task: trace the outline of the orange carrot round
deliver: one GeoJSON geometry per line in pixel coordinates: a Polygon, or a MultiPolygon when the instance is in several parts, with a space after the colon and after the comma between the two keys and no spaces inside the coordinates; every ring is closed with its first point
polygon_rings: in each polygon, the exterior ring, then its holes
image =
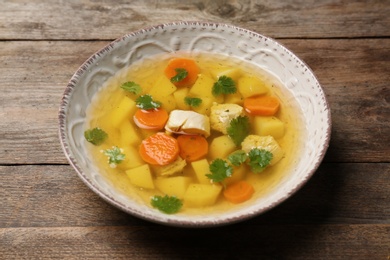
{"type": "Polygon", "coordinates": [[[168,114],[166,110],[162,108],[158,108],[156,109],[152,109],[148,110],[138,109],[135,114],[133,118],[136,125],[141,128],[143,129],[162,130],[164,127],[168,119],[168,114]]]}
{"type": "Polygon", "coordinates": [[[146,139],[142,141],[139,149],[139,153],[142,159],[146,162],[153,165],[166,165],[171,163],[176,160],[179,155],[179,148],[177,140],[173,137],[161,132],[159,132],[150,136],[146,139]]]}
{"type": "Polygon", "coordinates": [[[224,196],[228,201],[236,204],[241,203],[251,198],[254,192],[254,189],[252,185],[245,181],[241,180],[228,186],[224,191],[223,194],[224,196]]]}
{"type": "Polygon", "coordinates": [[[182,69],[186,70],[187,74],[185,78],[181,80],[176,82],[172,82],[175,86],[180,87],[188,87],[193,85],[197,79],[199,73],[199,69],[195,61],[190,59],[182,58],[174,58],[168,62],[167,66],[164,71],[166,77],[172,80],[172,78],[176,76],[178,72],[177,69],[182,69]]]}
{"type": "Polygon", "coordinates": [[[253,115],[270,116],[274,115],[278,111],[280,104],[280,102],[276,97],[272,96],[256,96],[252,97],[249,97],[244,99],[244,107],[245,109],[248,113],[253,115]]]}
{"type": "Polygon", "coordinates": [[[208,151],[208,143],[205,137],[198,135],[180,135],[177,139],[180,150],[179,155],[188,162],[192,162],[201,159],[207,155],[208,151]]]}

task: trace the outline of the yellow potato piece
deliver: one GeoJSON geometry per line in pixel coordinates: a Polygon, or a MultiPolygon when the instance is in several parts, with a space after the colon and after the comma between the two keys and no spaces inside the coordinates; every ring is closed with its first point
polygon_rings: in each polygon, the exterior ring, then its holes
{"type": "Polygon", "coordinates": [[[185,97],[189,96],[188,95],[189,89],[184,87],[183,88],[177,89],[173,94],[174,98],[176,102],[177,109],[184,110],[188,110],[191,108],[185,102],[185,97]]]}
{"type": "Polygon", "coordinates": [[[254,133],[258,135],[265,136],[269,135],[273,136],[276,140],[284,136],[285,130],[285,126],[283,122],[276,117],[272,116],[256,116],[253,121],[253,125],[254,133]]]}
{"type": "Polygon", "coordinates": [[[190,184],[184,195],[184,202],[186,206],[191,207],[202,207],[211,206],[215,204],[220,193],[221,193],[222,187],[221,185],[207,184],[190,184]]]}
{"type": "Polygon", "coordinates": [[[124,120],[122,124],[120,125],[119,129],[120,133],[121,145],[133,145],[135,146],[140,144],[142,140],[139,133],[136,128],[136,126],[131,123],[130,120],[124,120]]]}
{"type": "Polygon", "coordinates": [[[195,83],[191,88],[189,92],[189,95],[195,97],[199,97],[203,99],[204,97],[209,98],[213,101],[212,102],[222,103],[224,99],[223,95],[221,95],[217,97],[213,96],[212,92],[212,88],[216,80],[212,78],[212,77],[205,74],[200,74],[198,77],[197,81],[195,83]]]}
{"type": "Polygon", "coordinates": [[[265,83],[256,77],[248,76],[244,76],[246,77],[242,77],[239,79],[237,84],[238,90],[244,98],[251,97],[251,96],[260,95],[264,94],[268,92],[268,88],[265,85],[265,83]]]}
{"type": "Polygon", "coordinates": [[[149,189],[153,189],[155,188],[153,180],[151,171],[150,170],[149,165],[145,164],[140,166],[126,171],[126,174],[130,180],[131,183],[136,186],[142,188],[149,189]]]}
{"type": "Polygon", "coordinates": [[[125,154],[125,158],[121,163],[116,166],[121,169],[126,170],[141,166],[141,165],[145,163],[140,156],[138,151],[135,147],[131,146],[126,146],[122,148],[123,150],[123,154],[125,154]]]}
{"type": "Polygon", "coordinates": [[[209,166],[207,159],[200,159],[202,160],[195,161],[191,163],[192,168],[194,171],[196,176],[199,183],[204,184],[210,184],[211,182],[209,178],[205,175],[210,173],[209,166]]]}
{"type": "Polygon", "coordinates": [[[184,176],[176,176],[174,177],[160,177],[155,180],[155,186],[163,193],[170,196],[175,196],[180,199],[182,199],[188,187],[192,181],[192,178],[184,176]]]}
{"type": "Polygon", "coordinates": [[[109,116],[111,120],[112,126],[118,128],[122,122],[126,119],[131,119],[137,109],[135,101],[134,101],[126,96],[124,96],[120,102],[112,111],[109,116]]]}
{"type": "Polygon", "coordinates": [[[227,135],[223,135],[213,139],[209,147],[209,153],[210,159],[215,160],[213,159],[220,158],[222,159],[225,158],[231,153],[237,149],[236,146],[231,138],[227,135]]]}

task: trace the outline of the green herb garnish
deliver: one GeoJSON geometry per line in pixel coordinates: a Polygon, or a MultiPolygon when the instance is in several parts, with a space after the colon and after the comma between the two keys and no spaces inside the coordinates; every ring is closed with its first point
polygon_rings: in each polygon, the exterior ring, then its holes
{"type": "Polygon", "coordinates": [[[206,174],[206,176],[214,182],[221,182],[225,179],[231,176],[233,172],[233,169],[231,165],[229,165],[229,163],[222,159],[216,159],[210,164],[209,169],[211,173],[212,174],[206,174]]]}
{"type": "Polygon", "coordinates": [[[235,83],[232,78],[231,78],[224,75],[220,77],[219,77],[217,82],[214,83],[212,90],[212,94],[215,96],[217,96],[223,94],[234,94],[237,90],[235,83]]]}
{"type": "Polygon", "coordinates": [[[264,149],[253,148],[248,154],[249,160],[248,164],[253,172],[256,173],[262,172],[270,163],[273,157],[272,153],[264,149]]]}
{"type": "Polygon", "coordinates": [[[186,78],[188,74],[188,71],[186,69],[182,68],[176,68],[175,71],[176,71],[176,75],[174,76],[170,79],[172,83],[176,82],[179,82],[186,78]]]}
{"type": "Polygon", "coordinates": [[[192,107],[196,107],[200,106],[201,102],[202,104],[202,100],[201,98],[191,97],[185,97],[184,102],[185,100],[185,104],[187,104],[187,105],[192,107]]]}
{"type": "Polygon", "coordinates": [[[108,134],[103,130],[101,128],[95,127],[96,128],[86,130],[84,133],[84,136],[88,142],[92,143],[94,145],[99,145],[103,143],[106,139],[108,136],[108,134]]]}
{"type": "Polygon", "coordinates": [[[247,116],[239,116],[231,120],[229,127],[227,128],[227,132],[231,139],[232,139],[236,146],[239,146],[244,139],[248,136],[250,128],[249,119],[247,116]]]}
{"type": "Polygon", "coordinates": [[[146,110],[159,108],[161,105],[161,103],[157,101],[154,101],[151,95],[146,94],[141,96],[136,99],[136,105],[138,108],[146,110]]]}
{"type": "Polygon", "coordinates": [[[235,166],[239,166],[247,160],[248,156],[246,152],[242,150],[237,150],[229,155],[227,159],[229,160],[231,164],[235,166]]]}
{"type": "Polygon", "coordinates": [[[158,195],[151,197],[151,202],[150,202],[153,207],[156,208],[162,212],[168,214],[173,214],[178,212],[181,208],[183,204],[181,200],[174,196],[170,196],[166,195],[163,197],[158,195]]]}
{"type": "Polygon", "coordinates": [[[126,91],[132,93],[136,95],[138,95],[140,94],[142,90],[141,86],[136,83],[132,81],[127,82],[123,83],[120,87],[126,91]]]}
{"type": "Polygon", "coordinates": [[[116,146],[113,146],[112,149],[109,149],[103,150],[104,155],[108,156],[108,163],[109,163],[111,167],[116,167],[116,165],[122,162],[125,158],[125,154],[121,153],[123,152],[123,150],[116,146]]]}

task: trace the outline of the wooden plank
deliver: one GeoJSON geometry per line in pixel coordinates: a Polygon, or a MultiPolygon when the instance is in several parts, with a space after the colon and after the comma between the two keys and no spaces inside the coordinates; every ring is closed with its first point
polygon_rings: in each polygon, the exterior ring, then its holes
{"type": "MultiPolygon", "coordinates": [[[[332,111],[333,131],[328,155],[325,161],[340,162],[388,162],[390,137],[389,133],[390,123],[390,90],[387,85],[390,80],[390,69],[388,65],[390,58],[390,39],[320,40],[285,40],[280,41],[310,65],[316,74],[324,89],[332,111]]],[[[49,163],[67,163],[60,147],[57,131],[57,114],[62,94],[71,76],[84,61],[96,51],[105,46],[108,42],[82,42],[11,41],[0,43],[0,85],[1,120],[0,125],[0,164],[49,163]]]]}
{"type": "Polygon", "coordinates": [[[252,0],[238,1],[229,1],[219,0],[215,1],[201,0],[180,1],[174,0],[156,1],[152,0],[120,1],[90,1],[86,0],[54,1],[47,0],[43,1],[17,1],[5,0],[0,11],[0,40],[15,39],[21,40],[30,39],[42,40],[59,39],[89,39],[112,40],[132,31],[145,27],[173,21],[205,21],[220,22],[237,25],[276,38],[314,38],[343,37],[385,37],[390,35],[390,6],[387,1],[373,0],[368,3],[364,1],[342,2],[335,0],[307,1],[272,1],[264,2],[252,0]]]}
{"type": "Polygon", "coordinates": [[[0,229],[0,255],[6,259],[51,259],[55,258],[68,259],[201,259],[205,258],[210,259],[359,259],[387,259],[389,255],[390,235],[390,225],[267,225],[245,226],[237,225],[213,229],[178,229],[152,225],[148,227],[131,226],[103,227],[64,227],[42,228],[12,228],[0,229]]]}
{"type": "MultiPolygon", "coordinates": [[[[147,222],[135,218],[115,208],[104,201],[85,186],[70,166],[0,166],[0,197],[4,198],[1,203],[0,220],[0,228],[11,227],[47,227],[70,226],[102,226],[119,225],[140,226],[147,225],[147,222]]],[[[354,163],[344,163],[338,164],[326,163],[321,165],[319,169],[309,182],[292,197],[271,211],[241,224],[250,226],[268,224],[323,224],[327,223],[350,224],[390,224],[390,168],[390,164],[354,163]]]]}

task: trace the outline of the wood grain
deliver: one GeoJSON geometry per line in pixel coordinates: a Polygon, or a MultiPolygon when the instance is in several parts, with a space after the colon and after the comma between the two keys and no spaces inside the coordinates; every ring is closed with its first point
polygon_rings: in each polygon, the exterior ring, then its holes
{"type": "Polygon", "coordinates": [[[387,1],[377,0],[371,0],[368,4],[364,1],[341,1],[337,0],[305,1],[255,1],[247,0],[243,1],[229,0],[192,0],[186,1],[168,0],[162,1],[146,0],[127,1],[123,0],[109,1],[74,0],[66,1],[24,1],[4,0],[0,12],[0,39],[23,40],[45,40],[49,39],[64,40],[97,40],[111,40],[119,37],[126,33],[148,26],[175,21],[191,20],[220,22],[237,25],[276,38],[318,38],[363,37],[390,37],[389,20],[390,7],[387,1]]]}
{"type": "Polygon", "coordinates": [[[153,225],[147,227],[137,226],[125,227],[121,226],[99,227],[64,227],[42,228],[8,228],[0,230],[0,254],[6,259],[51,259],[55,258],[66,259],[228,259],[311,259],[335,259],[386,259],[389,255],[390,233],[390,227],[386,225],[292,225],[267,225],[231,226],[214,229],[176,229],[153,225]]]}
{"type": "MultiPolygon", "coordinates": [[[[48,166],[0,166],[0,197],[4,198],[0,213],[0,228],[9,227],[42,227],[75,226],[147,225],[145,222],[125,214],[102,200],[85,186],[70,166],[48,166]]],[[[291,198],[267,213],[244,223],[241,225],[284,224],[303,224],[318,223],[329,224],[333,223],[368,224],[390,224],[390,193],[390,169],[389,164],[374,164],[370,163],[350,164],[343,163],[339,164],[325,163],[305,186],[291,198]]]]}
{"type": "Polygon", "coordinates": [[[357,1],[335,0],[302,1],[218,0],[132,0],[69,0],[65,1],[37,0],[2,0],[0,11],[0,259],[252,259],[390,259],[390,67],[390,3],[382,0],[357,1]],[[185,20],[219,22],[237,25],[277,39],[304,60],[314,71],[323,87],[332,112],[332,138],[325,160],[307,184],[289,199],[274,209],[250,220],[228,226],[209,229],[182,229],[158,225],[131,216],[106,203],[86,186],[67,162],[59,144],[57,124],[57,115],[63,91],[74,72],[92,54],[113,40],[127,33],[144,27],[168,22],[185,20]]]}
{"type": "MultiPolygon", "coordinates": [[[[390,39],[320,40],[285,40],[280,41],[305,61],[313,69],[324,89],[331,108],[333,126],[331,143],[326,161],[337,162],[388,162],[390,151],[390,90],[389,86],[390,78],[390,39]]],[[[0,42],[0,74],[5,76],[0,78],[1,101],[2,107],[0,114],[3,119],[0,123],[0,164],[14,164],[67,163],[59,144],[57,124],[57,116],[62,94],[71,76],[88,57],[108,43],[103,41],[52,42],[40,41],[22,41],[20,42],[0,42]]]]}

